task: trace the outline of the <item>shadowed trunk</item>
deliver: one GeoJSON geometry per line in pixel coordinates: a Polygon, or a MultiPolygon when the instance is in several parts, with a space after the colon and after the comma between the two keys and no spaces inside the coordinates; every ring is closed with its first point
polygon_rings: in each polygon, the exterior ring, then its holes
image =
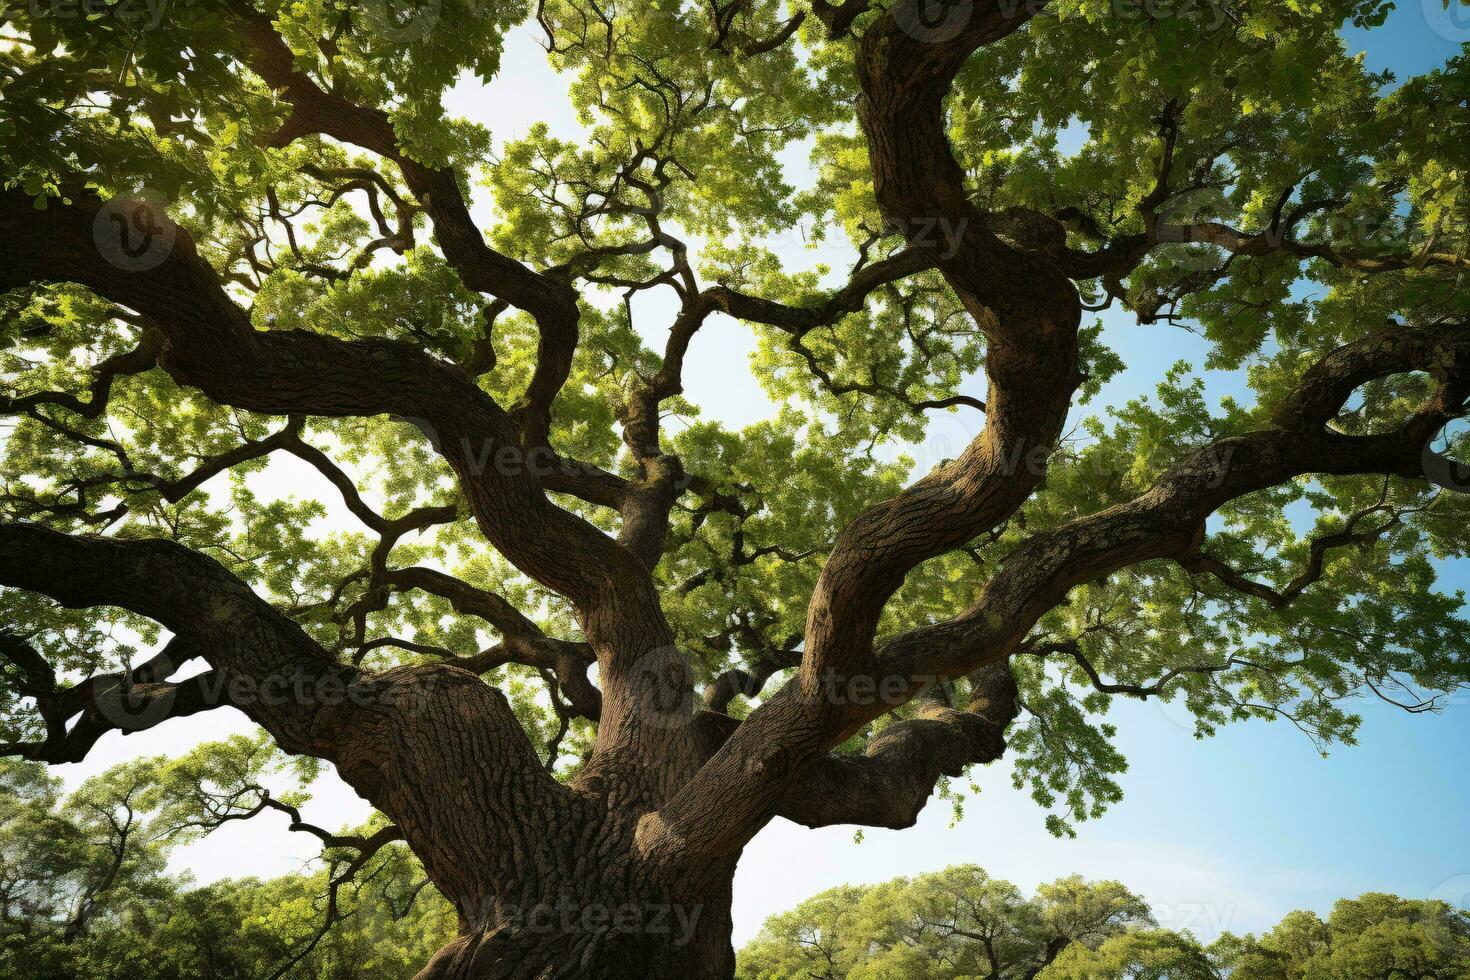
{"type": "Polygon", "coordinates": [[[553,978],[600,978],[604,980],[724,980],[734,974],[735,958],[731,944],[730,889],[728,879],[702,892],[687,889],[655,891],[646,883],[632,891],[595,888],[600,882],[584,882],[582,891],[551,894],[527,906],[501,904],[483,926],[462,922],[462,933],[442,949],[418,976],[422,980],[449,978],[549,980],[553,978]]]}
{"type": "MultiPolygon", "coordinates": [[[[505,697],[465,670],[439,666],[403,668],[364,679],[352,693],[373,736],[343,745],[335,761],[342,776],[399,826],[437,888],[457,909],[460,932],[419,974],[426,978],[729,978],[734,972],[730,910],[734,863],[709,865],[698,875],[672,874],[638,848],[636,833],[639,820],[654,808],[648,789],[674,777],[612,754],[595,755],[571,786],[554,780],[517,723],[505,697]]],[[[680,731],[665,733],[670,745],[682,742],[680,731]]]]}

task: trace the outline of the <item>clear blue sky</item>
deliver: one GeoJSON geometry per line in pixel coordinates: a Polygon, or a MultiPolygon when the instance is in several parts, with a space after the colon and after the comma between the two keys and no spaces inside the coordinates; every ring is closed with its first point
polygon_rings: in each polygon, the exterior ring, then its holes
{"type": "MultiPolygon", "coordinates": [[[[1327,909],[1335,898],[1373,889],[1470,902],[1470,698],[1462,697],[1439,716],[1414,716],[1366,701],[1359,747],[1339,747],[1324,761],[1305,738],[1287,725],[1256,722],[1231,726],[1210,741],[1198,742],[1176,707],[1120,702],[1115,715],[1131,769],[1123,778],[1125,799],[1100,820],[1080,825],[1076,840],[1057,840],[1045,833],[1040,812],[1023,792],[1012,790],[1003,764],[978,773],[982,793],[968,802],[966,820],[951,828],[948,804],[934,801],[913,830],[869,832],[859,845],[848,827],[812,832],[778,821],[757,839],[741,863],[736,882],[736,941],[748,940],[765,917],[821,889],[974,862],[1027,888],[1065,873],[1117,878],[1146,895],[1163,923],[1192,928],[1206,940],[1222,929],[1261,930],[1291,908],[1327,909]]],[[[486,123],[499,139],[514,138],[542,118],[568,134],[576,129],[561,85],[526,32],[515,33],[501,76],[488,87],[470,81],[456,90],[451,108],[486,123]]],[[[1470,15],[1443,11],[1438,0],[1410,0],[1381,30],[1349,33],[1350,45],[1366,51],[1369,66],[1409,75],[1440,65],[1470,36],[1470,15]]],[[[688,384],[708,414],[736,425],[773,413],[753,379],[735,369],[752,348],[748,332],[727,319],[700,334],[687,366],[688,384]]],[[[283,820],[237,823],[176,855],[175,865],[206,881],[228,875],[285,873],[315,852],[311,844],[285,832],[283,820]]],[[[1115,403],[1152,389],[1168,366],[1180,358],[1203,362],[1202,342],[1182,330],[1139,325],[1119,316],[1108,321],[1108,340],[1130,367],[1106,389],[1105,402],[1115,403]]],[[[83,766],[62,767],[69,781],[140,752],[167,752],[245,727],[237,714],[214,711],[123,740],[113,735],[83,766]]],[[[307,809],[309,819],[329,824],[359,819],[366,806],[330,777],[307,809]]],[[[937,420],[932,437],[913,452],[923,463],[949,456],[973,435],[974,421],[950,415],[937,420]]],[[[640,326],[652,336],[668,326],[668,307],[655,300],[637,307],[640,326]]],[[[316,477],[287,466],[271,468],[268,481],[297,494],[316,477]]],[[[1470,590],[1470,569],[1446,568],[1444,586],[1470,590]]],[[[1237,378],[1211,376],[1213,394],[1239,390],[1237,378]]],[[[790,244],[792,262],[811,263],[815,256],[790,244]]],[[[803,169],[803,153],[787,154],[795,170],[803,169]]]]}

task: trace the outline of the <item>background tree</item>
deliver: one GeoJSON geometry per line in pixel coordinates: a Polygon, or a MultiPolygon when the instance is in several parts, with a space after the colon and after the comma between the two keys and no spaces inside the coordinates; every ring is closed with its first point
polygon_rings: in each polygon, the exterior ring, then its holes
{"type": "Polygon", "coordinates": [[[1096,948],[1078,947],[1061,955],[1046,976],[1048,980],[1343,980],[1418,976],[1427,980],[1458,980],[1470,975],[1470,914],[1440,901],[1403,899],[1393,895],[1370,893],[1338,901],[1325,922],[1311,911],[1293,911],[1260,937],[1225,934],[1205,948],[1189,934],[1163,930],[1144,930],[1113,937],[1096,948]]]}
{"type": "Polygon", "coordinates": [[[1108,0],[1031,3],[600,3],[445,0],[397,5],[233,0],[168,6],[6,4],[0,53],[0,269],[8,394],[0,551],[6,751],[32,761],[76,761],[104,736],[232,704],[287,752],[327,762],[384,816],[354,839],[362,854],[400,835],[457,913],[458,931],[424,975],[729,976],[731,879],[743,846],[776,815],[808,825],[909,826],[938,783],[1006,752],[1059,833],[1118,798],[1122,762],[1103,717],[1113,697],[1182,699],[1204,733],[1231,719],[1285,717],[1320,742],[1352,739],[1360,694],[1423,712],[1470,679],[1460,598],[1436,593],[1433,560],[1466,553],[1466,472],[1439,452],[1470,397],[1466,290],[1467,58],[1386,92],[1336,32],[1383,21],[1382,0],[1119,9],[1108,0]],[[506,29],[532,14],[587,132],[574,143],[540,127],[492,152],[487,132],[444,113],[444,91],[462,75],[493,76],[506,29]],[[1212,343],[1208,367],[1239,373],[1250,395],[1213,404],[1188,365],[1103,421],[1079,409],[1122,364],[1085,315],[1110,305],[1132,312],[1143,330],[1187,325],[1212,343]],[[729,317],[757,332],[757,367],[780,412],[740,430],[701,417],[684,392],[684,358],[705,329],[729,317]],[[929,412],[974,418],[975,440],[927,473],[876,451],[922,437],[929,412]],[[850,243],[848,272],[784,268],[767,237],[801,231],[850,243]],[[251,475],[286,458],[319,477],[320,498],[265,498],[251,475]],[[815,185],[788,186],[778,160],[801,140],[814,147],[815,185]],[[321,533],[327,498],[362,530],[321,533]],[[482,184],[489,226],[469,211],[482,184]]]}
{"type": "Polygon", "coordinates": [[[1090,884],[1075,876],[1038,887],[1036,896],[1027,900],[1012,883],[992,879],[976,866],[966,865],[864,888],[848,886],[826,891],[767,921],[760,935],[741,952],[737,975],[748,980],[806,977],[835,980],[981,977],[996,980],[1042,977],[1047,966],[1072,945],[1095,946],[1129,928],[1153,923],[1145,902],[1116,882],[1090,884]]]}
{"type": "Polygon", "coordinates": [[[8,977],[49,980],[78,977],[245,980],[289,975],[327,977],[410,977],[453,933],[453,911],[429,885],[418,863],[402,844],[385,841],[369,852],[372,835],[329,834],[301,820],[289,794],[273,797],[260,781],[281,759],[264,741],[237,738],[225,743],[205,743],[176,760],[142,759],[106,771],[63,800],[39,762],[0,761],[0,930],[0,970],[8,977]],[[165,871],[165,859],[173,846],[260,811],[284,815],[291,829],[323,838],[322,869],[269,881],[225,880],[197,888],[165,871]]]}
{"type": "Polygon", "coordinates": [[[1013,884],[991,878],[974,866],[962,865],[925,875],[868,886],[843,886],[820,894],[766,921],[759,935],[740,952],[737,975],[744,980],[948,980],[952,978],[1066,980],[1376,980],[1417,977],[1423,980],[1459,980],[1470,975],[1470,913],[1442,902],[1371,893],[1337,902],[1326,922],[1310,911],[1293,911],[1262,936],[1224,934],[1206,946],[1189,932],[1158,928],[1145,902],[1116,882],[1088,883],[1075,876],[1042,886],[1027,900],[1013,884]]]}

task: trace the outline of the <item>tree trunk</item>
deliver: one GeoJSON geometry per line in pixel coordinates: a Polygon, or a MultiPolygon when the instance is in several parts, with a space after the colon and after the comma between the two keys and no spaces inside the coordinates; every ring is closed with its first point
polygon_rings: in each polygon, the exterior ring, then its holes
{"type": "Polygon", "coordinates": [[[726,980],[734,975],[735,957],[731,944],[730,889],[728,884],[698,895],[668,893],[661,895],[596,894],[589,900],[568,895],[552,896],[527,908],[503,908],[496,923],[484,929],[469,928],[442,949],[418,975],[419,980],[551,980],[555,978],[588,978],[592,980],[726,980]]]}
{"type": "MultiPolygon", "coordinates": [[[[659,855],[638,844],[638,822],[656,807],[661,789],[678,774],[614,752],[596,752],[569,786],[552,778],[526,738],[503,695],[468,672],[448,665],[386,670],[360,682],[352,700],[366,706],[371,738],[356,737],[340,747],[334,760],[342,777],[396,823],[437,888],[457,908],[460,932],[420,973],[420,978],[651,978],[728,980],[734,973],[730,909],[734,861],[709,863],[696,874],[669,870],[659,855]]],[[[662,732],[666,746],[687,745],[689,731],[662,732]]]]}

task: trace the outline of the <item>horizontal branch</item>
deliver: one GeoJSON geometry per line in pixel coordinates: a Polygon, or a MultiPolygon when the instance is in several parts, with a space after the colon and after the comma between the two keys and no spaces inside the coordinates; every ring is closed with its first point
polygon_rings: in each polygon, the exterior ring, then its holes
{"type": "MultiPolygon", "coordinates": [[[[0,584],[42,594],[70,607],[117,606],[159,622],[176,635],[176,642],[135,673],[95,678],[65,692],[56,690],[48,709],[58,721],[88,707],[102,717],[85,720],[75,737],[57,740],[66,752],[83,751],[109,728],[122,728],[206,708],[231,702],[268,730],[286,750],[330,756],[347,722],[341,705],[327,705],[319,692],[345,689],[357,672],[337,663],[297,626],[212,559],[169,541],[72,536],[30,524],[0,524],[0,584]],[[206,658],[215,670],[175,684],[163,683],[176,667],[173,657],[182,650],[206,658]],[[337,719],[335,724],[321,724],[323,711],[337,719]],[[248,682],[248,698],[236,697],[248,682]]],[[[56,685],[37,670],[34,659],[26,677],[36,689],[56,685]]]]}
{"type": "Polygon", "coordinates": [[[101,737],[115,730],[126,734],[151,728],[167,720],[183,717],[229,703],[221,674],[210,670],[178,682],[169,682],[166,677],[187,661],[200,655],[175,638],[156,656],[129,671],[99,674],[71,686],[60,685],[50,664],[35,649],[17,637],[0,632],[0,656],[13,667],[12,685],[20,695],[33,699],[47,731],[43,740],[0,744],[0,753],[53,764],[81,762],[101,737]]]}

